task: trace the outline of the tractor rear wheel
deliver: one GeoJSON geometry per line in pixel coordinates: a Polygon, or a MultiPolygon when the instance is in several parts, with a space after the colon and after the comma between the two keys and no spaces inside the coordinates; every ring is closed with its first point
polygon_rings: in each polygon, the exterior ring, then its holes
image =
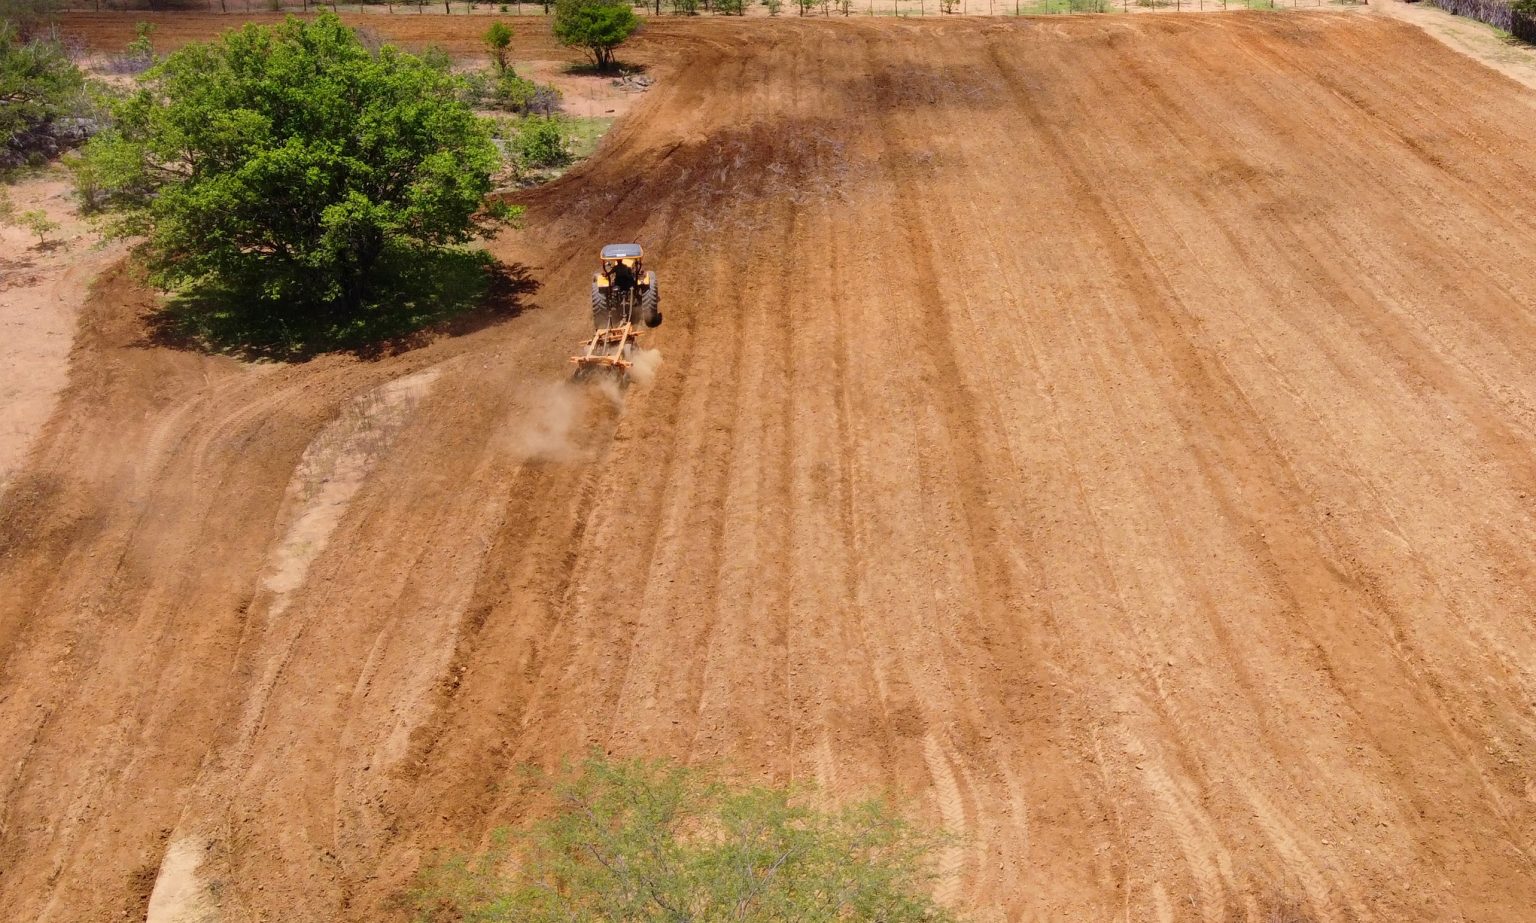
{"type": "Polygon", "coordinates": [[[594,283],[591,287],[591,301],[594,330],[602,330],[612,326],[609,322],[609,311],[608,300],[602,288],[594,283]]]}
{"type": "Polygon", "coordinates": [[[659,286],[654,280],[644,291],[641,298],[642,316],[647,327],[654,328],[659,326],[663,319],[659,307],[659,286]]]}

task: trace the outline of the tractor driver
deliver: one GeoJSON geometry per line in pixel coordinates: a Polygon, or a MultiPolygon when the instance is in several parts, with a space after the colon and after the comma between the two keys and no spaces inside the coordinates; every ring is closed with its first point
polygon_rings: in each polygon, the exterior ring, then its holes
{"type": "Polygon", "coordinates": [[[630,265],[631,261],[626,259],[622,259],[615,262],[610,271],[610,280],[614,290],[622,294],[627,292],[635,286],[636,276],[634,268],[630,265]]]}

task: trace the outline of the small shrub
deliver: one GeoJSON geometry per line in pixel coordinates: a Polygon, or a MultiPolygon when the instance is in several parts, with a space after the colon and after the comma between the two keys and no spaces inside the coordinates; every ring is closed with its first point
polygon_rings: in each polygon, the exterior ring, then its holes
{"type": "Polygon", "coordinates": [[[483,36],[492,62],[498,71],[505,71],[507,67],[507,54],[513,35],[512,31],[508,25],[498,20],[492,23],[483,36]]]}
{"type": "Polygon", "coordinates": [[[489,849],[474,855],[447,855],[422,870],[409,897],[418,923],[584,920],[666,921],[701,920],[847,921],[870,920],[885,923],[948,923],[957,919],[930,898],[932,858],[947,839],[905,822],[877,799],[827,812],[802,805],[799,791],[763,786],[732,785],[713,773],[664,761],[612,761],[596,756],[549,784],[557,804],[553,816],[520,832],[495,831],[489,849]]]}
{"type": "Polygon", "coordinates": [[[531,114],[551,115],[560,110],[561,94],[555,87],[533,81],[519,75],[509,66],[498,73],[472,72],[461,76],[461,98],[472,107],[494,109],[520,115],[531,114]]]}
{"type": "Polygon", "coordinates": [[[520,114],[528,113],[539,88],[537,84],[508,70],[496,82],[492,97],[492,101],[496,108],[520,114]]]}
{"type": "Polygon", "coordinates": [[[669,0],[672,10],[675,15],[681,15],[688,16],[697,15],[699,5],[698,0],[669,0]]]}
{"type": "Polygon", "coordinates": [[[46,244],[46,235],[59,229],[59,224],[51,220],[43,210],[30,210],[15,216],[14,223],[25,228],[37,236],[39,246],[46,244]]]}
{"type": "Polygon", "coordinates": [[[735,15],[739,16],[745,14],[745,0],[714,0],[714,12],[721,15],[735,15]]]}
{"type": "Polygon", "coordinates": [[[127,54],[152,61],[155,57],[152,37],[157,28],[154,24],[146,22],[137,22],[135,26],[135,38],[127,45],[127,54]]]}
{"type": "Polygon", "coordinates": [[[525,169],[554,168],[568,164],[572,158],[569,147],[569,130],[560,117],[553,115],[529,115],[519,121],[510,140],[512,150],[519,166],[525,169]]]}
{"type": "Polygon", "coordinates": [[[105,63],[105,68],[108,72],[116,74],[138,74],[147,70],[157,61],[153,46],[152,36],[156,28],[152,23],[140,22],[135,24],[136,37],[127,45],[123,53],[109,58],[105,63]]]}
{"type": "Polygon", "coordinates": [[[769,16],[778,16],[782,12],[783,0],[763,0],[763,5],[767,8],[769,16]]]}

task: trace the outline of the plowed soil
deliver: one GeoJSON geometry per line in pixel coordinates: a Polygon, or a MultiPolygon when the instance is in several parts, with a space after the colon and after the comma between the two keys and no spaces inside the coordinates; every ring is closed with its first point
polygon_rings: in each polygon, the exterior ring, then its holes
{"type": "MultiPolygon", "coordinates": [[[[85,311],[60,407],[3,499],[0,534],[0,905],[16,920],[381,920],[431,849],[472,844],[530,808],[520,763],[550,764],[588,748],[724,762],[751,778],[817,782],[831,799],[884,789],[965,838],[945,859],[944,898],[982,920],[1529,920],[1536,903],[1536,258],[1536,94],[1395,21],[1351,13],[1002,21],[658,23],[632,54],[660,78],[591,162],[527,196],[528,228],[493,245],[542,286],[510,310],[383,358],[252,365],[152,344],[143,333],[150,297],[125,268],[103,280],[85,311]],[[586,275],[602,242],[644,241],[666,293],[655,378],[624,390],[569,383],[565,357],[586,329],[586,275]]],[[[396,16],[390,28],[438,40],[466,21],[396,16]]],[[[83,16],[73,24],[107,48],[127,39],[124,21],[83,16]]],[[[526,33],[521,53],[560,54],[526,33]]],[[[229,20],[185,16],[203,35],[229,20]]]]}

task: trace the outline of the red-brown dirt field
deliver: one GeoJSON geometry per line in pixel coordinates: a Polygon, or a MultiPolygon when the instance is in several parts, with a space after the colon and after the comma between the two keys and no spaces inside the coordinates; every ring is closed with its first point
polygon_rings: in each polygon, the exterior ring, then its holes
{"type": "MultiPolygon", "coordinates": [[[[377,357],[252,364],[152,344],[142,318],[154,301],[126,267],[107,273],[86,304],[60,406],[0,502],[0,913],[13,920],[399,920],[398,895],[433,849],[473,845],[534,805],[520,764],[552,765],[587,748],[724,763],[748,778],[815,783],[832,800],[880,790],[964,838],[945,858],[941,897],[978,920],[1527,921],[1536,906],[1536,342],[1536,95],[1401,23],[1345,12],[1023,20],[655,23],[629,54],[659,78],[593,160],[526,195],[527,227],[491,245],[541,285],[513,312],[461,324],[422,347],[377,357]],[[660,370],[621,395],[570,382],[566,356],[588,328],[586,277],[602,242],[642,240],[665,290],[660,370]]],[[[472,52],[484,19],[369,16],[368,25],[398,39],[472,52]]],[[[76,15],[66,25],[101,49],[122,46],[134,18],[76,15]]],[[[161,17],[162,46],[212,33],[229,18],[161,17]]],[[[522,57],[564,55],[528,29],[516,46],[522,57]]]]}

